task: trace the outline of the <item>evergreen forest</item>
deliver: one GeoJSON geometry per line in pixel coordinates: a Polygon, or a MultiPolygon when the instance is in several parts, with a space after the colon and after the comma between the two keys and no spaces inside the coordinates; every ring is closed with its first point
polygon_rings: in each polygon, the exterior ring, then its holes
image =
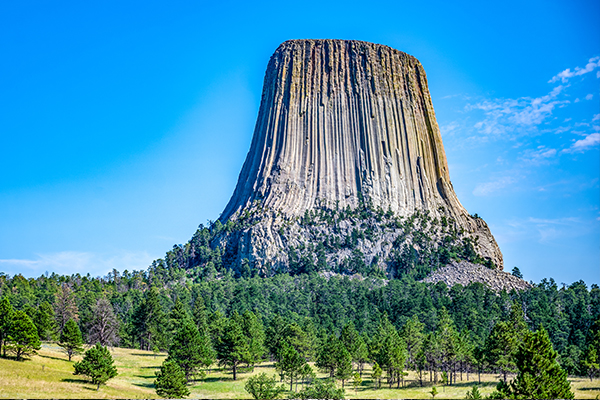
{"type": "Polygon", "coordinates": [[[291,388],[311,374],[307,360],[342,385],[349,385],[354,373],[360,374],[367,363],[381,371],[377,378],[381,385],[401,387],[405,370],[418,371],[420,386],[443,381],[450,385],[463,373],[497,372],[508,383],[507,375],[518,373],[517,349],[530,332],[544,331],[562,369],[571,375],[587,376],[591,379],[597,374],[600,339],[600,289],[596,284],[589,288],[581,281],[559,287],[552,279],[535,284],[530,290],[495,293],[480,283],[447,287],[444,283],[432,284],[420,283],[408,275],[401,279],[363,278],[340,275],[326,276],[317,273],[292,275],[283,273],[270,277],[235,277],[231,271],[216,277],[197,277],[196,272],[156,262],[146,271],[113,271],[104,277],[48,275],[27,279],[20,275],[0,275],[0,342],[3,356],[25,359],[39,348],[41,340],[55,340],[70,354],[81,352],[83,342],[168,352],[171,369],[179,369],[186,382],[202,378],[206,368],[214,364],[232,370],[235,377],[262,361],[275,360],[283,382],[291,388]]]}

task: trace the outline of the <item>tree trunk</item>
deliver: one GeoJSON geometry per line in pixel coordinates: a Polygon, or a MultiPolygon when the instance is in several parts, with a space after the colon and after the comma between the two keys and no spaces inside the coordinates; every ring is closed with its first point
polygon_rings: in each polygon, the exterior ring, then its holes
{"type": "Polygon", "coordinates": [[[233,379],[235,382],[236,378],[236,372],[237,366],[234,362],[233,367],[233,379]]]}

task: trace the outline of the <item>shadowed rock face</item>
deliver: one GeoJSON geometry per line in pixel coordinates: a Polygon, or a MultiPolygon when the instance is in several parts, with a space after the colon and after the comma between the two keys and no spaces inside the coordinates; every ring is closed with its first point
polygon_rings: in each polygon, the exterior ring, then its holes
{"type": "MultiPolygon", "coordinates": [[[[426,211],[437,217],[443,215],[453,218],[457,226],[477,239],[476,251],[502,268],[502,255],[484,220],[470,216],[457,199],[450,180],[446,158],[423,67],[416,58],[386,46],[358,41],[332,40],[290,40],[280,45],[271,58],[266,72],[260,109],[251,146],[232,197],[220,218],[223,223],[260,210],[260,216],[254,218],[254,223],[238,234],[222,239],[222,246],[237,246],[237,259],[246,258],[259,264],[267,263],[286,264],[285,248],[298,240],[282,233],[281,225],[291,223],[307,211],[317,207],[356,208],[361,200],[401,216],[409,216],[417,210],[426,211]]],[[[293,233],[302,236],[301,230],[293,233]]]]}

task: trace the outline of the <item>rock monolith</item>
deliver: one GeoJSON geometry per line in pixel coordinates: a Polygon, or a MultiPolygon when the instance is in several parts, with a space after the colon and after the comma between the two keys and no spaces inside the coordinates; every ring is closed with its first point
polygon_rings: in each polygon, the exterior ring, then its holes
{"type": "MultiPolygon", "coordinates": [[[[341,221],[339,210],[354,210],[366,206],[404,219],[417,213],[435,221],[449,221],[457,235],[468,239],[479,258],[501,269],[503,264],[502,254],[486,223],[480,218],[471,216],[460,203],[453,189],[441,135],[436,119],[424,69],[416,58],[388,46],[353,40],[289,40],[280,45],[270,59],[265,76],[260,108],[251,145],[234,192],[219,221],[234,224],[235,228],[220,237],[218,245],[226,249],[231,259],[249,263],[260,269],[287,268],[290,263],[290,250],[317,249],[321,240],[332,242],[331,236],[350,234],[357,223],[341,221]],[[318,210],[334,210],[330,232],[324,222],[309,229],[306,218],[316,214],[318,210]]],[[[368,264],[374,264],[385,270],[402,229],[373,229],[375,234],[354,242],[368,264]]],[[[352,249],[327,245],[325,263],[340,263],[352,254],[352,249]]]]}

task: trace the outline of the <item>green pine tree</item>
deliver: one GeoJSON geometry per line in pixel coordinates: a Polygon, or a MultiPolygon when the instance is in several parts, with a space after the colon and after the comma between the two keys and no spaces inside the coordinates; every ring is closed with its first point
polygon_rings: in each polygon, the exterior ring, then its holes
{"type": "Polygon", "coordinates": [[[179,298],[177,298],[174,305],[169,314],[169,323],[170,327],[169,332],[169,337],[173,338],[179,332],[181,328],[184,324],[187,319],[191,318],[186,308],[179,298]]]}
{"type": "Polygon", "coordinates": [[[160,349],[163,350],[168,348],[165,331],[168,327],[168,321],[161,304],[159,296],[159,290],[154,286],[145,292],[147,293],[145,298],[134,311],[133,319],[133,323],[135,335],[138,339],[142,350],[150,350],[156,346],[160,349]]]}
{"type": "Polygon", "coordinates": [[[420,322],[418,316],[416,314],[408,320],[401,330],[400,334],[406,345],[407,365],[415,371],[419,369],[418,356],[423,345],[424,337],[424,324],[420,322]]]}
{"type": "Polygon", "coordinates": [[[355,362],[357,367],[357,371],[358,371],[361,377],[364,369],[364,365],[369,361],[369,356],[368,347],[365,340],[362,336],[359,336],[358,341],[355,352],[353,355],[353,362],[355,362]]]}
{"type": "Polygon", "coordinates": [[[336,369],[335,374],[336,378],[342,381],[342,388],[346,387],[344,382],[352,377],[352,360],[350,352],[346,348],[342,343],[338,348],[336,355],[336,369]]]}
{"type": "Polygon", "coordinates": [[[372,371],[371,377],[377,389],[380,387],[381,382],[380,382],[383,371],[377,362],[374,362],[373,366],[372,371]]]}
{"type": "Polygon", "coordinates": [[[171,346],[169,350],[168,360],[176,362],[185,374],[185,378],[189,382],[192,377],[199,374],[203,375],[202,369],[211,365],[214,361],[214,353],[207,335],[201,335],[195,323],[189,318],[184,318],[178,331],[173,339],[171,346]]]}
{"type": "Polygon", "coordinates": [[[473,386],[471,391],[467,391],[465,399],[474,400],[484,399],[483,398],[477,386],[473,386]]]}
{"type": "Polygon", "coordinates": [[[83,351],[82,343],[83,345],[82,335],[80,330],[77,324],[73,319],[69,319],[65,325],[62,331],[58,345],[64,349],[68,356],[69,361],[71,361],[73,355],[83,351]]]}
{"type": "Polygon", "coordinates": [[[156,389],[156,393],[160,396],[166,398],[182,398],[187,396],[191,393],[186,386],[187,382],[185,373],[174,360],[170,360],[166,359],[162,364],[159,371],[155,371],[156,379],[154,382],[156,389]]]}
{"type": "Polygon", "coordinates": [[[55,320],[54,311],[52,307],[48,302],[44,301],[39,306],[37,310],[36,315],[34,322],[38,330],[39,335],[41,340],[51,340],[55,331],[56,327],[55,320]]]}
{"type": "Polygon", "coordinates": [[[279,353],[279,360],[275,366],[277,371],[280,371],[285,378],[289,380],[290,384],[290,391],[292,391],[294,382],[298,379],[306,363],[306,361],[302,355],[297,352],[295,348],[286,342],[285,341],[279,353]]]}
{"type": "Polygon", "coordinates": [[[8,333],[8,343],[7,347],[9,351],[15,354],[17,361],[21,360],[25,357],[35,354],[41,348],[41,344],[38,335],[37,329],[27,314],[23,311],[14,311],[12,315],[12,319],[8,333]]]}
{"type": "Polygon", "coordinates": [[[113,365],[114,361],[110,353],[107,348],[98,343],[93,347],[85,352],[83,360],[74,364],[74,375],[84,375],[89,377],[92,383],[97,385],[97,390],[99,390],[100,385],[105,383],[110,379],[117,375],[117,370],[113,365]]]}
{"type": "Polygon", "coordinates": [[[334,378],[336,369],[338,365],[338,360],[337,355],[339,351],[340,346],[343,346],[339,340],[336,336],[332,334],[329,338],[324,341],[318,352],[317,357],[315,364],[317,368],[324,372],[329,373],[329,378],[334,378]]]}
{"type": "Polygon", "coordinates": [[[3,297],[0,301],[0,347],[3,352],[3,356],[6,357],[6,345],[8,340],[8,336],[10,329],[11,323],[13,318],[14,310],[7,297],[3,297]]]}
{"type": "Polygon", "coordinates": [[[435,396],[440,392],[438,392],[436,387],[434,385],[429,393],[431,394],[433,399],[435,398],[435,396]]]}
{"type": "Polygon", "coordinates": [[[597,375],[600,370],[600,330],[593,333],[591,341],[586,350],[582,361],[581,362],[583,369],[587,374],[591,382],[596,374],[597,375]]]}
{"type": "Polygon", "coordinates": [[[593,381],[593,377],[597,374],[600,369],[600,366],[597,353],[596,348],[590,345],[587,350],[584,358],[582,361],[583,366],[587,374],[591,381],[593,381]]]}
{"type": "Polygon", "coordinates": [[[524,320],[524,315],[521,306],[517,303],[513,301],[509,320],[505,322],[500,322],[495,325],[487,339],[485,345],[486,361],[489,362],[490,366],[499,370],[503,375],[503,379],[506,384],[507,381],[507,374],[513,372],[517,371],[515,355],[522,340],[527,331],[527,326],[524,320]]]}
{"type": "Polygon", "coordinates": [[[193,311],[193,317],[196,324],[200,333],[203,334],[205,333],[208,334],[209,330],[206,308],[203,297],[202,296],[198,296],[195,301],[193,311]]]}
{"type": "Polygon", "coordinates": [[[246,311],[242,316],[242,326],[244,334],[247,338],[249,349],[249,358],[246,362],[252,365],[256,363],[260,362],[265,352],[265,334],[263,325],[259,317],[252,312],[246,311]]]}
{"type": "Polygon", "coordinates": [[[518,376],[508,385],[499,385],[500,393],[508,398],[549,399],[574,399],[566,373],[557,362],[558,353],[554,350],[547,332],[542,326],[537,332],[526,334],[523,342],[516,353],[516,363],[518,370],[518,376]]]}
{"type": "Polygon", "coordinates": [[[216,346],[217,354],[220,365],[228,367],[232,369],[233,379],[237,380],[237,370],[240,364],[250,362],[252,358],[250,351],[250,347],[248,343],[248,338],[244,335],[241,318],[235,311],[224,329],[223,334],[216,346]]]}

